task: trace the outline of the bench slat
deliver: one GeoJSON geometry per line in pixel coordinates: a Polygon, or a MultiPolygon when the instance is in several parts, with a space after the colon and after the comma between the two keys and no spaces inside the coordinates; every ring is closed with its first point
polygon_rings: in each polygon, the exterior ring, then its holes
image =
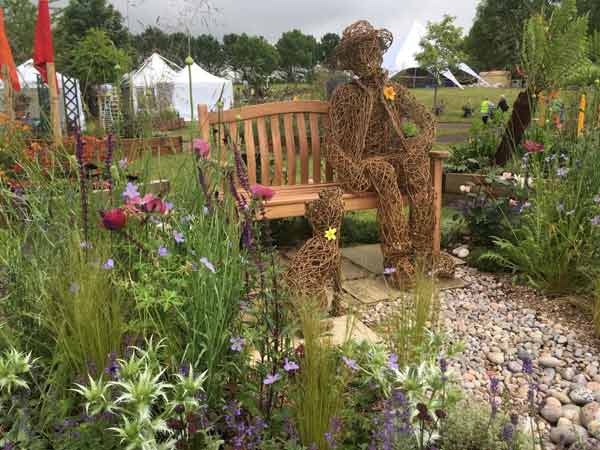
{"type": "Polygon", "coordinates": [[[273,146],[274,159],[275,167],[273,185],[281,186],[283,183],[282,153],[280,119],[279,115],[271,116],[271,131],[273,146]]]}
{"type": "Polygon", "coordinates": [[[296,185],[296,150],[293,126],[293,114],[284,114],[283,118],[284,120],[285,138],[285,142],[287,154],[287,185],[296,185]]]}
{"type": "Polygon", "coordinates": [[[296,117],[298,132],[300,151],[301,182],[303,184],[308,184],[309,173],[308,154],[308,141],[307,136],[306,123],[304,113],[297,113],[296,117]]]}
{"type": "Polygon", "coordinates": [[[231,141],[233,144],[239,147],[239,139],[237,122],[233,122],[229,124],[229,130],[231,141]]]}
{"type": "MultiPolygon", "coordinates": [[[[325,180],[327,183],[331,183],[334,181],[333,170],[332,166],[330,165],[328,161],[326,161],[325,168],[325,180]]],[[[330,125],[330,119],[328,114],[326,114],[322,116],[322,124],[324,131],[324,136],[328,129],[329,131],[330,125]]]]}
{"type": "Polygon", "coordinates": [[[310,113],[309,118],[311,137],[311,146],[313,169],[313,177],[314,183],[321,183],[321,157],[320,153],[321,143],[321,139],[319,131],[318,116],[316,113],[310,113]]]}
{"type": "Polygon", "coordinates": [[[254,137],[253,124],[251,120],[249,120],[244,122],[245,149],[246,151],[248,176],[250,184],[257,184],[257,173],[255,151],[255,142],[254,137]]]}
{"type": "Polygon", "coordinates": [[[276,102],[250,106],[218,112],[210,112],[206,111],[209,123],[229,123],[241,120],[243,121],[256,119],[262,117],[281,114],[307,112],[311,113],[327,114],[329,110],[329,103],[321,101],[312,101],[308,101],[276,102]]]}
{"type": "Polygon", "coordinates": [[[267,136],[266,125],[266,121],[265,117],[258,117],[257,120],[257,128],[258,132],[259,146],[261,166],[261,178],[260,183],[268,187],[271,184],[270,179],[270,172],[269,168],[270,164],[269,155],[269,144],[267,136]]]}

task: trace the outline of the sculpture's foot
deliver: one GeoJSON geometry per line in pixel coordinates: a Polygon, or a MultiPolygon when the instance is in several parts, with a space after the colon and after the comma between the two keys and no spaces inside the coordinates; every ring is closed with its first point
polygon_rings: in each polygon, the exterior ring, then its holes
{"type": "Polygon", "coordinates": [[[406,256],[401,257],[396,257],[386,258],[386,266],[385,273],[390,284],[394,287],[400,289],[407,288],[413,286],[416,272],[414,264],[410,257],[406,256]]]}
{"type": "Polygon", "coordinates": [[[452,257],[448,254],[442,253],[434,259],[432,271],[434,276],[441,278],[450,279],[454,278],[455,274],[456,263],[452,257]]]}

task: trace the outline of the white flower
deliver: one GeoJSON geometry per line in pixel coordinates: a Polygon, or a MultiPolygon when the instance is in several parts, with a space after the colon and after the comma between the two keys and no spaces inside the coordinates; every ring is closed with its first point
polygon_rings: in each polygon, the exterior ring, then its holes
{"type": "Polygon", "coordinates": [[[503,172],[500,178],[506,180],[511,180],[513,178],[513,174],[510,172],[503,172]]]}
{"type": "Polygon", "coordinates": [[[469,185],[461,185],[459,189],[460,189],[460,192],[466,193],[470,193],[471,191],[471,186],[469,185]]]}

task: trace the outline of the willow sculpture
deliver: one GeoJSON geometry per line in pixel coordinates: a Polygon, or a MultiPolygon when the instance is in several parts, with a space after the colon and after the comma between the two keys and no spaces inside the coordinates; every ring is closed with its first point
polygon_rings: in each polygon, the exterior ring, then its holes
{"type": "Polygon", "coordinates": [[[313,230],[313,237],[306,242],[293,257],[289,268],[284,275],[286,281],[293,294],[299,297],[311,297],[318,298],[324,307],[326,303],[326,290],[333,283],[338,292],[340,288],[340,269],[341,255],[338,238],[344,212],[344,206],[342,198],[342,191],[339,187],[320,191],[318,199],[306,204],[306,216],[313,230]]]}
{"type": "Polygon", "coordinates": [[[387,71],[382,69],[383,55],[392,44],[393,37],[389,31],[375,29],[368,21],[359,21],[346,28],[336,52],[337,65],[340,69],[352,71],[355,76],[352,82],[338,87],[332,96],[330,110],[330,128],[326,140],[326,158],[336,171],[337,179],[345,189],[355,193],[375,191],[379,198],[378,220],[385,266],[394,273],[393,279],[398,282],[411,279],[414,274],[416,257],[431,262],[434,219],[434,197],[429,155],[435,136],[435,124],[431,115],[404,87],[389,80],[387,71]],[[405,206],[410,206],[409,217],[405,219],[405,206]]]}

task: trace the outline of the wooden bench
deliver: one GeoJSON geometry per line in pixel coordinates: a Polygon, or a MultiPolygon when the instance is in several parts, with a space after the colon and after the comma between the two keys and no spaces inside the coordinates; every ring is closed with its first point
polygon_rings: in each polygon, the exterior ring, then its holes
{"type": "MultiPolygon", "coordinates": [[[[245,156],[250,184],[260,183],[275,190],[276,194],[266,205],[266,216],[271,219],[304,216],[306,202],[315,200],[322,189],[337,186],[334,172],[323,156],[323,131],[329,120],[329,103],[321,101],[294,101],[263,104],[210,113],[207,105],[199,105],[199,122],[201,137],[209,143],[215,135],[225,137],[219,158],[223,163],[229,159],[227,142],[237,143],[245,156]]],[[[440,252],[443,162],[448,156],[448,152],[432,151],[430,155],[435,201],[435,225],[432,240],[434,255],[440,252]]],[[[346,193],[344,195],[345,209],[349,211],[373,209],[379,208],[376,193],[346,193]]]]}

